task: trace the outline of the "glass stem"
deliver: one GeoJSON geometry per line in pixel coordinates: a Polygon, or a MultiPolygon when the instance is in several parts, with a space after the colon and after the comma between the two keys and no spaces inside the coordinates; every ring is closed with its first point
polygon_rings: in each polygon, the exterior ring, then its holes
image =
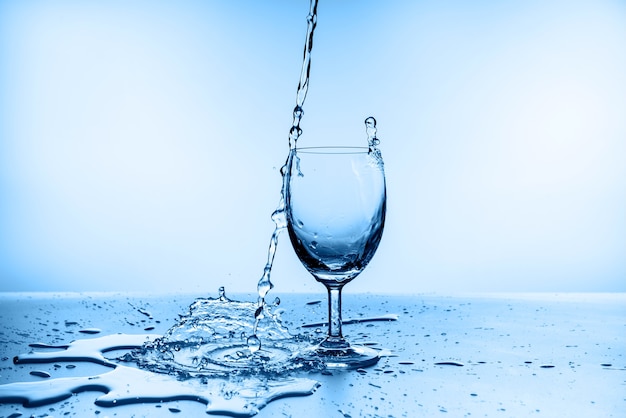
{"type": "Polygon", "coordinates": [[[343,285],[327,285],[328,295],[329,325],[328,323],[328,335],[325,341],[320,345],[326,349],[344,349],[349,347],[349,345],[343,337],[342,332],[341,298],[341,293],[343,285]]]}

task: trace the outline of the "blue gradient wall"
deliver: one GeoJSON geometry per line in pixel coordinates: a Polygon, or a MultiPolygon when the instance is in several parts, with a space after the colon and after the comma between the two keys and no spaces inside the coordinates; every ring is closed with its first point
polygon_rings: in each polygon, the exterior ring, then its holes
{"type": "MultiPolygon", "coordinates": [[[[220,284],[237,291],[253,291],[262,272],[273,225],[269,217],[279,199],[279,169],[285,158],[306,25],[307,1],[112,2],[48,1],[14,2],[0,0],[0,291],[45,290],[130,290],[214,292],[220,284]]],[[[388,222],[379,252],[361,277],[348,286],[348,290],[376,292],[467,291],[626,291],[626,48],[626,4],[618,1],[573,2],[551,1],[468,2],[455,1],[320,2],[313,58],[312,79],[302,124],[306,145],[359,143],[365,141],[364,118],[377,117],[388,178],[388,222]]],[[[285,233],[281,240],[273,280],[279,291],[322,291],[296,260],[285,233]]]]}

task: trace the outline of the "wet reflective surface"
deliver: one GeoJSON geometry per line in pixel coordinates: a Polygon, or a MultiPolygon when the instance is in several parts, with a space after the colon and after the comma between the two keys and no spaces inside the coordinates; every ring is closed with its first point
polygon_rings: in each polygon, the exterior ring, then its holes
{"type": "MultiPolygon", "coordinates": [[[[458,416],[622,416],[626,406],[623,393],[626,375],[626,298],[622,295],[549,295],[480,297],[390,296],[351,295],[345,304],[346,334],[353,341],[380,350],[384,355],[376,366],[344,372],[294,370],[288,377],[295,379],[287,390],[304,396],[282,398],[281,390],[268,383],[259,392],[258,381],[247,375],[230,378],[181,379],[177,376],[151,372],[156,377],[140,396],[158,396],[145,403],[126,403],[127,383],[145,378],[146,370],[117,360],[134,351],[128,348],[101,352],[97,348],[108,344],[109,348],[139,344],[163,336],[189,312],[189,306],[198,295],[145,296],[78,294],[1,294],[0,299],[0,385],[12,385],[23,382],[45,385],[53,401],[26,408],[19,399],[0,401],[0,417],[20,416],[158,416],[218,414],[257,408],[259,416],[297,416],[305,407],[312,415],[347,416],[413,416],[418,413],[426,416],[448,412],[458,416]],[[13,363],[14,356],[30,352],[48,352],[53,357],[42,363],[13,363]],[[195,385],[206,390],[202,396],[193,400],[179,390],[195,385]],[[256,389],[266,403],[239,402],[256,389]],[[93,362],[80,360],[90,350],[93,362]],[[106,390],[122,381],[125,385],[110,392],[106,390]],[[381,321],[385,314],[395,320],[381,321]],[[85,388],[73,395],[77,385],[85,388]],[[62,359],[63,353],[75,358],[62,359]],[[221,379],[219,387],[211,385],[221,379]]],[[[283,325],[292,333],[321,339],[325,332],[326,309],[322,293],[309,295],[280,295],[283,325]]],[[[239,300],[256,301],[255,295],[236,295],[239,300]]]]}

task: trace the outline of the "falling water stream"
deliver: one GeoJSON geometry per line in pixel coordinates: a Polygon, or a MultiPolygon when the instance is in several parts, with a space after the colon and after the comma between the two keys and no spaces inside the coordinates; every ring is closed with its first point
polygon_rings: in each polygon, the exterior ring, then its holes
{"type": "Polygon", "coordinates": [[[300,77],[296,95],[296,104],[293,110],[292,126],[289,131],[289,153],[285,163],[281,168],[282,184],[279,203],[276,209],[272,214],[272,219],[275,225],[269,244],[267,260],[262,276],[257,285],[258,299],[258,306],[254,313],[257,321],[262,317],[265,304],[265,296],[273,287],[270,276],[277,248],[279,235],[287,226],[285,200],[290,171],[298,139],[302,133],[300,123],[303,116],[303,107],[308,90],[311,64],[311,55],[313,44],[313,37],[317,22],[317,0],[311,0],[309,13],[307,17],[307,31],[300,77]]]}

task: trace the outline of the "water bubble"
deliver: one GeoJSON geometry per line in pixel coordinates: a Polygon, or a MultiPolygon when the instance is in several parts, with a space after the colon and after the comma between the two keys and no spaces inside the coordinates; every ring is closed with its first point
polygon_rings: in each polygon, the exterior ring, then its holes
{"type": "Polygon", "coordinates": [[[309,245],[310,248],[315,250],[317,248],[318,242],[316,241],[311,241],[311,243],[309,245]]]}
{"type": "Polygon", "coordinates": [[[281,302],[280,298],[278,297],[277,296],[274,300],[273,304],[275,305],[273,306],[279,306],[281,302]]]}

